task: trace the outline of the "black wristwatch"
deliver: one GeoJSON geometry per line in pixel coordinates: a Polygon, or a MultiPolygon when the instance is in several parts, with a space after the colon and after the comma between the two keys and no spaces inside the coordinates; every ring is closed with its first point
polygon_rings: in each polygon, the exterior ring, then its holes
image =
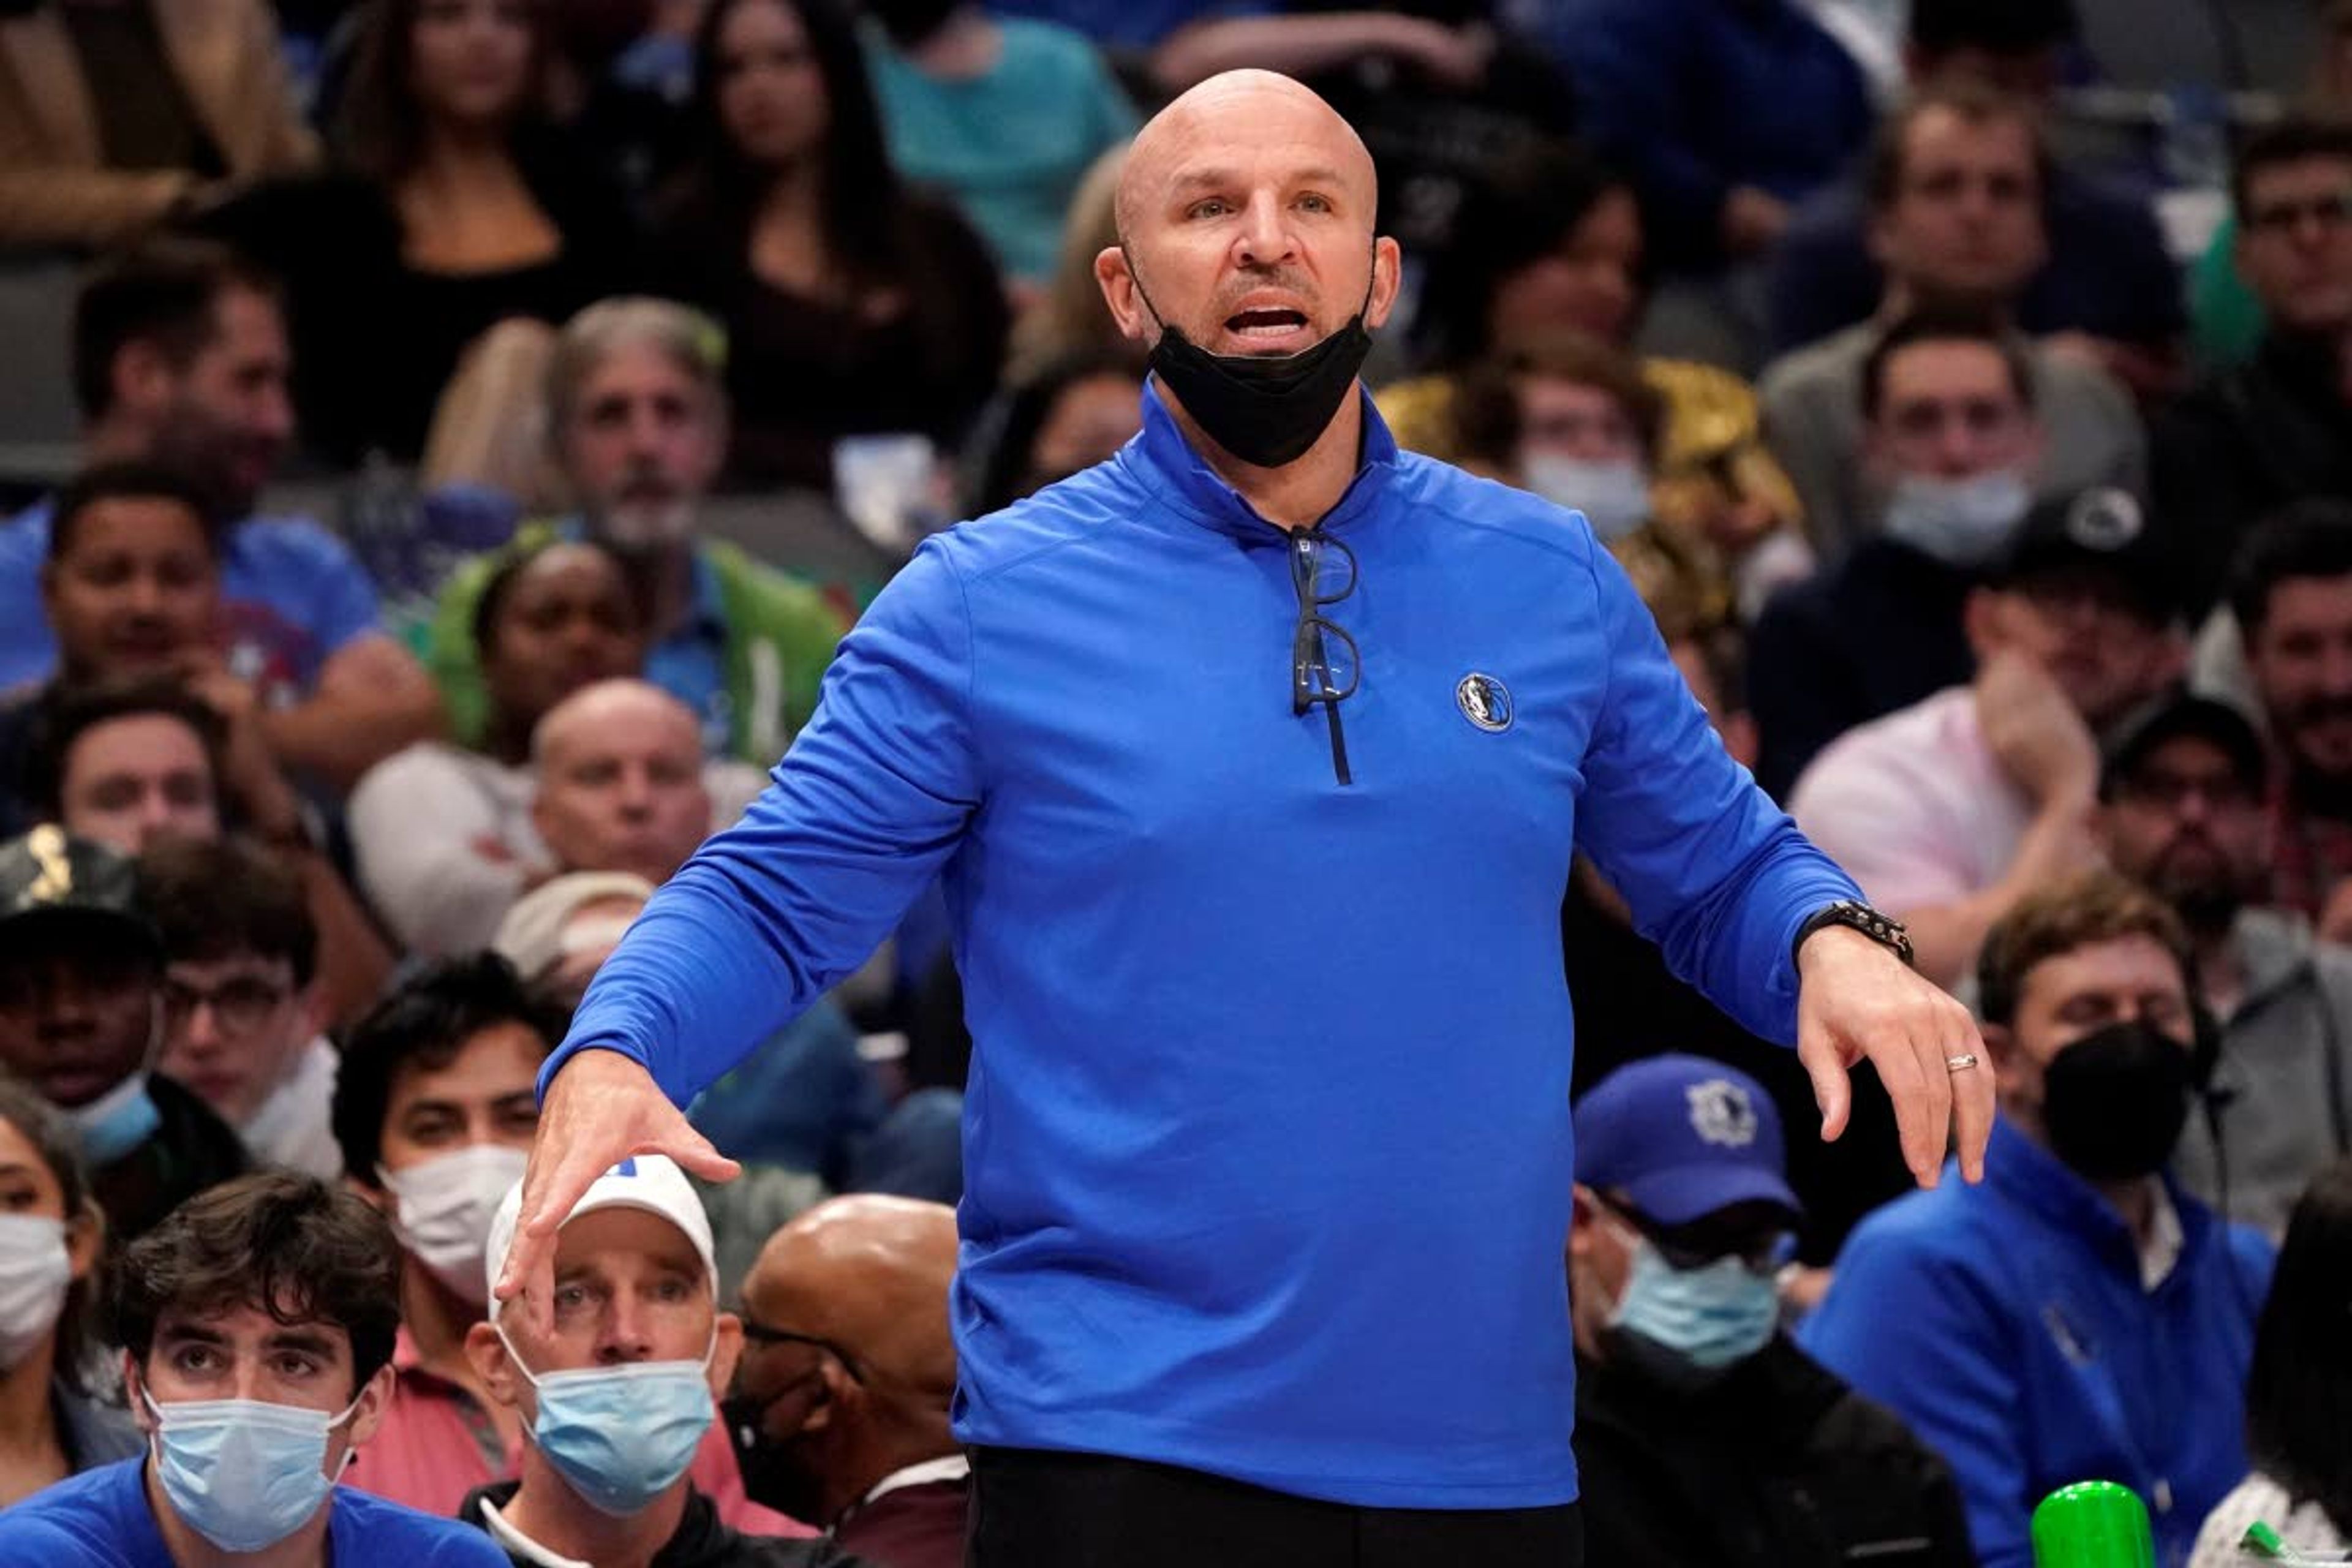
{"type": "Polygon", "coordinates": [[[1826,926],[1840,925],[1855,930],[1895,953],[1907,966],[1916,967],[1915,952],[1906,928],[1896,920],[1864,903],[1849,900],[1831,904],[1817,911],[1801,926],[1790,946],[1792,965],[1807,939],[1826,926]]]}

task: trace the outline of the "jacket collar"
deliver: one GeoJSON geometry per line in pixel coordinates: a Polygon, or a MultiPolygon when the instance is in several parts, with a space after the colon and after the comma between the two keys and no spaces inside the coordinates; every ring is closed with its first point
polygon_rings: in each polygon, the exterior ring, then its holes
{"type": "MultiPolygon", "coordinates": [[[[1247,542],[1269,543],[1282,538],[1282,531],[1258,514],[1246,500],[1218,476],[1190,444],[1162,398],[1156,374],[1146,384],[1141,433],[1118,455],[1118,463],[1149,495],[1188,521],[1247,542]]],[[[1340,529],[1375,509],[1396,474],[1398,448],[1369,391],[1360,382],[1355,389],[1363,415],[1361,449],[1356,476],[1337,504],[1317,524],[1321,529],[1340,529]]]]}
{"type": "MultiPolygon", "coordinates": [[[[2128,1225],[2105,1198],[2056,1156],[2017,1128],[2004,1114],[1996,1117],[1985,1159],[1986,1187],[2002,1201],[2034,1215],[2053,1228],[2085,1245],[2102,1262],[2137,1287],[2141,1278],[2140,1247],[2128,1225]]],[[[2160,1176],[2182,1228],[2181,1261],[2168,1280],[2181,1279],[2204,1244],[2213,1223],[2210,1213],[2183,1193],[2168,1170],[2160,1176]]],[[[1947,1166],[1945,1180],[1957,1180],[1957,1164],[1947,1166]]]]}

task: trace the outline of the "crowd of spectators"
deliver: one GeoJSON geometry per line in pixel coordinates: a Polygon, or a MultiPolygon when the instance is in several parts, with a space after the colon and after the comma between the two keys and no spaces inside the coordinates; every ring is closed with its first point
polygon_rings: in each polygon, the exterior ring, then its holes
{"type": "Polygon", "coordinates": [[[545,1062],[592,975],[659,886],[742,810],[817,707],[838,638],[926,531],[1001,510],[1113,455],[1142,427],[1147,345],[1120,335],[1097,281],[1127,139],[1168,98],[1227,68],[1277,68],[1323,92],[1363,133],[1406,277],[1366,374],[1396,441],[1577,510],[1629,575],[1726,748],[1913,938],[1920,969],[1976,1009],[2002,1106],[1983,1185],[1913,1192],[1867,1075],[1845,1139],[1819,1141],[1806,1075],[1675,975],[1590,863],[1561,888],[1562,972],[1576,1004],[1577,1192],[1561,1258],[1593,1562],[2026,1565],[2033,1503],[2072,1480],[2120,1480],[2146,1500],[2164,1568],[2225,1562],[2258,1519],[2314,1551],[2352,1541],[2343,1311],[2352,1254],[2352,0],[2310,5],[2311,81],[2228,82],[2221,158],[2192,168],[2192,93],[2156,100],[2145,141],[2084,133],[2102,68],[2068,0],[16,0],[0,6],[0,286],[71,268],[64,363],[0,368],[78,416],[69,454],[1,429],[0,787],[0,1560],[946,1566],[962,1561],[967,1472],[950,1431],[961,1097],[970,1059],[943,895],[929,894],[870,962],[695,1100],[689,1117],[746,1173],[711,1186],[652,1156],[614,1167],[561,1228],[551,1324],[494,1305],[545,1062]]]}

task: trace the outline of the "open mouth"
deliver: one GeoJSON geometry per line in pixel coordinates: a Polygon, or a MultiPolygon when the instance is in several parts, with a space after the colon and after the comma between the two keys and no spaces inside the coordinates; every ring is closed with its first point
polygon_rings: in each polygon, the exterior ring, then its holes
{"type": "Polygon", "coordinates": [[[1255,338],[1276,340],[1286,339],[1307,325],[1304,312],[1286,308],[1267,307],[1242,310],[1227,318],[1224,324],[1230,333],[1245,341],[1255,338]]]}

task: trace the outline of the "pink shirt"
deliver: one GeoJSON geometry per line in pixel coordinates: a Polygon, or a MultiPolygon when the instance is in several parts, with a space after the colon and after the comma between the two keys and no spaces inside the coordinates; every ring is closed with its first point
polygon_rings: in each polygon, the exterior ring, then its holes
{"type": "Polygon", "coordinates": [[[1984,740],[1972,687],[1956,687],[1847,731],[1822,752],[1798,780],[1788,808],[1806,836],[1853,876],[1874,905],[1895,914],[1950,904],[1991,886],[2006,873],[2032,819],[2032,804],[2002,770],[1984,740]]]}
{"type": "MultiPolygon", "coordinates": [[[[383,1424],[345,1473],[344,1483],[438,1517],[455,1518],[465,1498],[475,1488],[520,1475],[521,1442],[504,1446],[491,1420],[466,1390],[422,1369],[406,1327],[397,1336],[393,1363],[397,1377],[391,1405],[383,1424]]],[[[711,1499],[723,1522],[748,1535],[812,1537],[817,1531],[748,1500],[734,1453],[722,1426],[714,1420],[688,1472],[695,1488],[711,1499]]]]}

